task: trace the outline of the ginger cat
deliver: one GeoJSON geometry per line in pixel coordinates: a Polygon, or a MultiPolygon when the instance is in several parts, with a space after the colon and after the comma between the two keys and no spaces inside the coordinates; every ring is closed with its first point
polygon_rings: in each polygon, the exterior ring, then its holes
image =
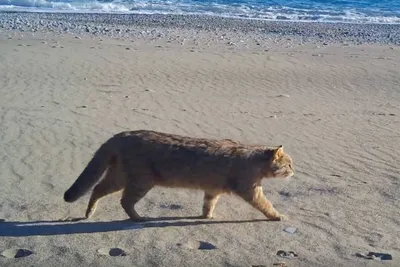
{"type": "Polygon", "coordinates": [[[292,160],[283,150],[282,146],[271,148],[259,145],[245,145],[229,139],[218,140],[194,138],[146,130],[120,132],[102,144],[77,180],[64,194],[64,201],[69,202],[74,202],[92,188],[101,178],[105,172],[104,178],[94,187],[86,212],[86,219],[94,214],[99,199],[107,195],[124,189],[121,201],[121,205],[130,218],[135,221],[145,220],[135,210],[135,204],[141,199],[155,186],[200,189],[205,191],[202,218],[212,218],[214,209],[220,195],[226,193],[233,193],[239,196],[272,220],[280,220],[284,218],[264,196],[261,184],[262,178],[283,178],[292,176],[294,172],[292,160]]]}

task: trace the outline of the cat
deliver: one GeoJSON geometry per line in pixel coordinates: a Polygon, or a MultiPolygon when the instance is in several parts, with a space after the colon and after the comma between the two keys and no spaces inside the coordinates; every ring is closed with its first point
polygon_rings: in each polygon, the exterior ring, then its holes
{"type": "Polygon", "coordinates": [[[279,221],[287,218],[276,210],[270,201],[264,196],[261,182],[263,178],[286,178],[295,174],[291,157],[283,151],[283,146],[271,147],[260,145],[247,145],[228,139],[221,140],[197,138],[146,130],[137,130],[118,133],[102,144],[81,174],[69,189],[64,193],[64,201],[69,202],[74,202],[88,191],[97,183],[92,192],[86,212],[86,218],[90,218],[94,214],[98,201],[105,196],[123,189],[121,205],[132,221],[141,221],[147,219],[138,214],[135,209],[135,204],[140,200],[155,186],[161,186],[173,188],[184,188],[199,189],[205,191],[201,218],[212,218],[215,206],[221,194],[232,193],[237,195],[264,214],[270,220],[279,221]]]}

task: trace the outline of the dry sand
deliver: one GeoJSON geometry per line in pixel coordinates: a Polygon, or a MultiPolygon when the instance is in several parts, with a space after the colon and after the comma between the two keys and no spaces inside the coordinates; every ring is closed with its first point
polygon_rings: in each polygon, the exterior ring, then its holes
{"type": "Polygon", "coordinates": [[[95,37],[23,36],[2,34],[0,40],[0,182],[0,219],[0,249],[21,248],[32,250],[32,255],[16,259],[0,258],[0,266],[243,266],[262,265],[267,266],[284,261],[290,266],[381,266],[381,262],[355,257],[355,253],[381,252],[390,253],[394,258],[384,266],[400,266],[400,240],[399,166],[400,158],[400,48],[380,45],[332,45],[321,47],[311,44],[287,47],[276,44],[267,51],[262,47],[241,48],[215,44],[195,47],[160,40],[144,41],[129,41],[95,37]],[[64,203],[62,194],[75,180],[100,144],[117,132],[130,129],[149,129],[201,137],[230,138],[249,143],[282,144],[294,160],[296,175],[289,180],[264,180],[264,192],[280,212],[288,215],[289,221],[268,223],[260,213],[238,198],[228,196],[222,197],[216,208],[216,220],[202,220],[189,218],[201,214],[202,192],[155,188],[137,205],[140,215],[164,218],[143,224],[130,223],[120,205],[118,193],[101,200],[94,218],[78,222],[56,222],[67,217],[83,217],[89,195],[72,204],[64,203]],[[107,248],[122,248],[127,256],[115,257],[100,255],[107,248]],[[294,251],[299,255],[291,260],[276,256],[277,250],[294,251]],[[284,231],[285,227],[295,227],[298,231],[292,234],[284,231]]]}

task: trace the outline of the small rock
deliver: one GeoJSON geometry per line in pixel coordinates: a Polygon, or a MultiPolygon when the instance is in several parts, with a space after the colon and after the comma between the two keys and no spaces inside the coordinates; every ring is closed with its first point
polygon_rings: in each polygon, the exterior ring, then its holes
{"type": "Polygon", "coordinates": [[[127,94],[125,97],[125,98],[129,99],[130,98],[127,94]]]}
{"type": "Polygon", "coordinates": [[[116,257],[117,256],[126,256],[127,254],[122,249],[118,248],[110,248],[112,249],[106,248],[101,248],[97,250],[97,251],[100,255],[116,257]]]}
{"type": "Polygon", "coordinates": [[[291,97],[287,94],[281,94],[277,96],[280,97],[284,97],[288,98],[291,97]]]}
{"type": "Polygon", "coordinates": [[[130,50],[130,48],[128,47],[124,48],[127,50],[130,50]]]}
{"type": "Polygon", "coordinates": [[[288,258],[297,257],[298,255],[293,251],[289,251],[279,250],[276,255],[282,257],[288,258]]]}
{"type": "Polygon", "coordinates": [[[392,260],[392,255],[390,254],[384,253],[370,252],[366,255],[361,253],[356,253],[355,256],[366,259],[377,260],[392,260]]]}
{"type": "Polygon", "coordinates": [[[286,232],[292,234],[296,233],[297,229],[298,228],[292,227],[288,227],[283,230],[286,232]]]}
{"type": "Polygon", "coordinates": [[[208,242],[202,241],[190,241],[188,242],[183,244],[181,243],[177,243],[177,246],[184,248],[190,249],[207,250],[211,250],[216,249],[216,246],[208,242]]]}
{"type": "Polygon", "coordinates": [[[216,246],[208,242],[200,241],[200,243],[198,249],[201,250],[209,250],[216,249],[216,246]]]}
{"type": "Polygon", "coordinates": [[[77,36],[75,36],[75,39],[81,39],[81,37],[77,36]]]}
{"type": "Polygon", "coordinates": [[[11,259],[12,258],[16,258],[25,257],[30,255],[34,253],[33,252],[27,249],[8,249],[4,251],[3,251],[1,255],[4,257],[11,259]]]}

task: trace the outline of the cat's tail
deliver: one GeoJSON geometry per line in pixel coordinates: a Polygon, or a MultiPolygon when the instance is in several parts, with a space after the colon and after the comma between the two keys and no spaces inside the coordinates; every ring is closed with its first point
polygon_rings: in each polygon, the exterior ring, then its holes
{"type": "Polygon", "coordinates": [[[77,179],[73,184],[64,194],[64,200],[67,202],[74,202],[86,193],[93,186],[99,181],[103,174],[106,170],[110,163],[112,158],[114,157],[107,148],[107,142],[98,149],[91,160],[83,171],[77,179]]]}

